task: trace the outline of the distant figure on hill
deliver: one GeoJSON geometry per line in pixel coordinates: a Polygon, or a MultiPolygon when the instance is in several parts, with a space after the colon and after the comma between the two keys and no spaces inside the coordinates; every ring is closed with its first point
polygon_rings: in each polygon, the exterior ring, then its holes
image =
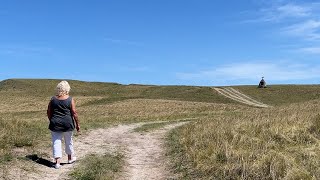
{"type": "Polygon", "coordinates": [[[266,83],[264,79],[264,78],[263,76],[258,86],[258,88],[266,88],[266,83]]]}
{"type": "Polygon", "coordinates": [[[55,159],[55,168],[58,169],[60,168],[60,159],[62,156],[62,137],[64,137],[65,145],[65,151],[68,156],[68,163],[70,164],[76,161],[76,157],[74,157],[73,140],[72,141],[73,130],[76,129],[79,133],[80,129],[78,115],[76,111],[75,103],[72,97],[69,96],[70,86],[67,81],[61,81],[56,88],[56,95],[52,97],[48,105],[47,114],[49,121],[49,128],[51,132],[53,151],[53,156],[55,159]]]}

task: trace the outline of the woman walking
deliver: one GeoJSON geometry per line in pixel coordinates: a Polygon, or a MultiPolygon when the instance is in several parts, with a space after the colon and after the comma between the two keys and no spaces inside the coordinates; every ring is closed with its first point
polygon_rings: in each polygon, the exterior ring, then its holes
{"type": "Polygon", "coordinates": [[[53,147],[53,156],[55,159],[55,168],[58,169],[61,167],[60,162],[62,155],[62,137],[64,137],[65,143],[65,152],[68,156],[68,164],[75,162],[76,158],[74,155],[73,142],[72,137],[74,128],[79,132],[80,130],[78,115],[76,111],[75,103],[72,97],[69,96],[70,86],[67,81],[61,81],[56,88],[56,95],[52,97],[48,105],[47,114],[48,118],[50,122],[49,125],[49,129],[51,130],[51,134],[53,147]]]}

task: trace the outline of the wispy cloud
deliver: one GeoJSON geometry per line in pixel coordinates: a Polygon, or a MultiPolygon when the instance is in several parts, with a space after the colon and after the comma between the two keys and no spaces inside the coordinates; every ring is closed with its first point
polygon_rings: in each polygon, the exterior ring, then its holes
{"type": "Polygon", "coordinates": [[[301,37],[305,39],[306,40],[320,40],[320,20],[307,20],[307,21],[289,26],[284,28],[283,31],[285,33],[292,36],[301,37]]]}
{"type": "Polygon", "coordinates": [[[110,42],[116,44],[132,45],[135,46],[142,46],[143,44],[139,42],[124,40],[120,39],[108,38],[104,38],[104,41],[110,42]]]}
{"type": "Polygon", "coordinates": [[[308,6],[304,6],[293,4],[284,4],[286,5],[281,5],[283,6],[276,7],[276,10],[280,16],[281,17],[306,17],[311,15],[311,12],[312,8],[308,6]]]}
{"type": "MultiPolygon", "coordinates": [[[[320,3],[310,2],[294,2],[286,0],[270,0],[270,1],[262,3],[264,7],[260,9],[251,14],[251,18],[255,14],[255,19],[250,19],[244,22],[257,23],[264,23],[273,27],[274,31],[269,33],[276,33],[282,37],[289,38],[295,38],[291,39],[291,43],[298,43],[303,46],[303,44],[307,44],[314,43],[310,46],[317,46],[320,41],[320,3]]],[[[311,49],[307,47],[298,49],[295,48],[288,50],[292,52],[318,53],[318,49],[311,49]]]]}
{"type": "Polygon", "coordinates": [[[266,22],[275,23],[280,23],[289,19],[291,20],[300,19],[311,17],[313,16],[313,12],[314,10],[313,5],[309,4],[300,5],[291,3],[275,3],[269,4],[269,7],[262,8],[255,12],[245,12],[248,14],[252,14],[250,15],[255,17],[244,21],[246,23],[262,23],[266,22]]]}
{"type": "Polygon", "coordinates": [[[312,10],[309,6],[303,5],[305,6],[293,4],[283,4],[285,5],[281,5],[266,9],[262,9],[261,8],[260,13],[262,16],[260,19],[261,21],[265,21],[278,22],[285,19],[292,18],[297,18],[308,17],[312,15],[312,10]]]}
{"type": "Polygon", "coordinates": [[[313,54],[320,54],[320,46],[318,47],[312,47],[300,48],[299,50],[302,52],[313,54]]]}
{"type": "Polygon", "coordinates": [[[188,73],[177,73],[177,77],[182,80],[189,80],[198,81],[209,80],[232,81],[236,80],[243,81],[256,81],[263,76],[264,76],[270,81],[276,82],[298,80],[303,80],[316,78],[320,78],[320,67],[317,67],[305,64],[293,63],[286,62],[276,63],[270,63],[252,63],[232,64],[228,64],[220,66],[215,68],[188,73]]]}
{"type": "Polygon", "coordinates": [[[286,5],[278,8],[285,9],[286,9],[283,14],[291,15],[291,17],[295,17],[294,21],[290,21],[286,18],[283,19],[283,23],[287,25],[283,27],[282,32],[283,32],[287,35],[295,37],[301,38],[304,40],[312,40],[312,41],[320,39],[320,32],[319,34],[320,26],[320,20],[318,15],[320,11],[320,4],[318,3],[308,3],[310,4],[304,3],[306,4],[298,5],[293,5],[291,4],[290,6],[286,5]]]}

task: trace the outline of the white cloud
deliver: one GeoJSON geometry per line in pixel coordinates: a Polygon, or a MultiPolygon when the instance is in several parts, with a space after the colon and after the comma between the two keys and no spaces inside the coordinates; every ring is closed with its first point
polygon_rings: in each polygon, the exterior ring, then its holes
{"type": "Polygon", "coordinates": [[[307,40],[319,40],[320,38],[320,21],[318,20],[307,20],[307,21],[297,24],[292,25],[283,29],[283,32],[289,35],[301,37],[307,40]]]}
{"type": "Polygon", "coordinates": [[[269,5],[269,7],[259,9],[259,10],[255,12],[255,19],[247,20],[244,22],[250,22],[254,23],[261,22],[274,22],[279,23],[288,20],[288,19],[293,20],[311,17],[313,16],[315,9],[314,10],[314,5],[310,4],[306,4],[302,5],[300,4],[286,3],[287,4],[281,3],[277,3],[275,4],[269,5]]]}
{"type": "Polygon", "coordinates": [[[286,4],[281,6],[280,6],[276,8],[276,10],[281,17],[306,17],[311,15],[311,8],[306,6],[297,5],[293,4],[286,4]]]}
{"type": "Polygon", "coordinates": [[[285,4],[283,5],[277,6],[267,9],[261,9],[260,11],[263,17],[262,16],[262,20],[267,21],[276,21],[276,22],[289,18],[296,18],[307,17],[311,15],[311,8],[304,6],[293,4],[285,4]]]}
{"type": "Polygon", "coordinates": [[[306,53],[315,54],[320,54],[320,47],[306,47],[308,48],[304,48],[298,49],[301,51],[306,53]]]}
{"type": "MultiPolygon", "coordinates": [[[[308,46],[316,46],[320,41],[320,3],[310,2],[294,2],[287,0],[271,0],[264,3],[262,8],[256,11],[257,15],[255,20],[248,21],[246,22],[251,22],[266,23],[269,25],[274,27],[276,33],[281,36],[286,38],[291,37],[291,44],[300,44],[300,46],[304,46],[305,43],[308,43],[308,46]]],[[[289,48],[291,52],[301,52],[313,54],[319,54],[319,49],[306,47],[304,48],[289,48]]]]}
{"type": "Polygon", "coordinates": [[[263,76],[270,81],[276,82],[298,80],[304,80],[316,78],[320,78],[320,67],[311,66],[306,64],[301,64],[293,63],[284,62],[280,63],[249,63],[233,64],[229,64],[214,68],[190,73],[178,73],[177,77],[182,80],[197,80],[201,81],[206,80],[232,81],[243,81],[245,82],[250,81],[254,82],[258,80],[263,76]]]}

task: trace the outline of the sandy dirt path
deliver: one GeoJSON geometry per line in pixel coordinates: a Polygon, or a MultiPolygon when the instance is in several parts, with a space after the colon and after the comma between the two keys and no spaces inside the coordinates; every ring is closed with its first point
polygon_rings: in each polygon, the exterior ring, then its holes
{"type": "MultiPolygon", "coordinates": [[[[125,160],[125,164],[122,172],[117,179],[126,180],[132,180],[155,179],[159,180],[163,179],[167,179],[171,176],[167,167],[167,162],[168,162],[164,156],[164,138],[166,133],[170,130],[178,126],[185,124],[187,122],[178,122],[147,133],[140,133],[132,131],[136,128],[146,123],[141,123],[126,125],[119,125],[111,128],[94,130],[85,135],[79,137],[74,140],[76,155],[79,160],[90,154],[95,154],[114,153],[119,152],[124,154],[125,160]]],[[[60,169],[56,169],[32,162],[31,161],[34,170],[26,172],[18,168],[12,170],[11,173],[7,174],[6,179],[39,179],[43,180],[68,179],[68,173],[70,173],[77,164],[64,164],[60,169]]],[[[63,157],[62,162],[67,162],[66,157],[63,157]]]]}
{"type": "Polygon", "coordinates": [[[168,167],[168,162],[165,156],[164,145],[165,141],[164,138],[166,133],[170,130],[178,126],[185,124],[187,122],[179,122],[181,123],[172,124],[158,130],[147,133],[131,133],[128,140],[127,145],[126,155],[127,165],[125,166],[124,173],[121,179],[140,180],[163,180],[171,178],[170,170],[168,167]]]}
{"type": "Polygon", "coordinates": [[[222,88],[212,88],[222,95],[236,101],[252,106],[257,107],[263,107],[261,108],[272,107],[268,105],[258,101],[244,94],[239,91],[238,91],[231,87],[226,87],[222,88]]]}

